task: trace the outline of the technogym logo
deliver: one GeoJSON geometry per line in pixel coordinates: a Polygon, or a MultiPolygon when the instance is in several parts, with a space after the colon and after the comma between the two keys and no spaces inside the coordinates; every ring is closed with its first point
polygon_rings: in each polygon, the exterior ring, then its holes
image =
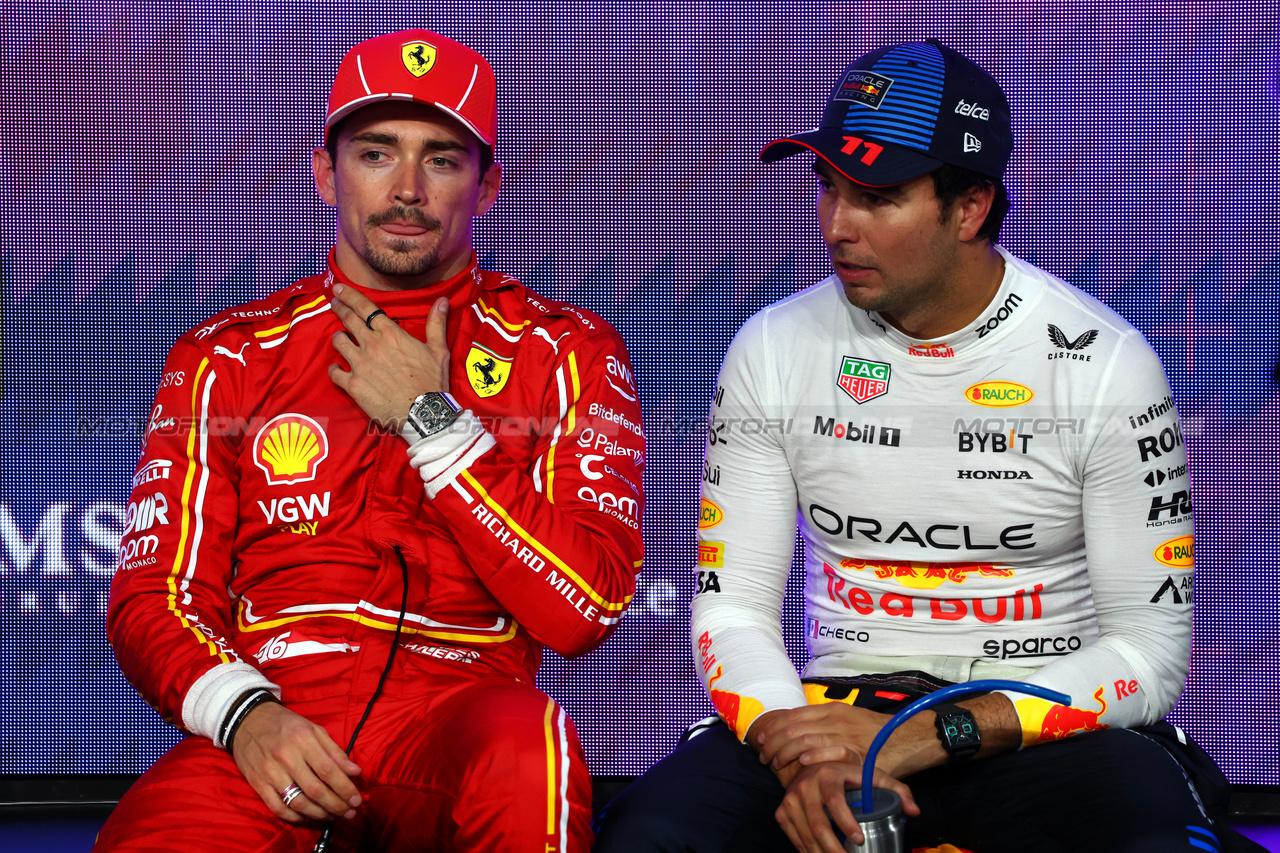
{"type": "Polygon", "coordinates": [[[860,404],[886,393],[889,385],[891,365],[848,356],[844,356],[838,376],[838,386],[860,404]]]}

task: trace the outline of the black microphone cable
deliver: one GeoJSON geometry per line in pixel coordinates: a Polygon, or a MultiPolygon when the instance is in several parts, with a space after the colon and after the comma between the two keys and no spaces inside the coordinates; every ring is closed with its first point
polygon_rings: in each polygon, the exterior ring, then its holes
{"type": "MultiPolygon", "coordinates": [[[[346,750],[348,757],[350,757],[359,734],[370,714],[374,704],[379,697],[390,673],[407,611],[408,581],[408,568],[400,546],[396,544],[393,548],[402,569],[402,602],[395,632],[383,672],[362,716],[353,731],[346,750]]],[[[313,853],[328,853],[333,827],[332,820],[324,828],[314,848],[313,853]]]]}

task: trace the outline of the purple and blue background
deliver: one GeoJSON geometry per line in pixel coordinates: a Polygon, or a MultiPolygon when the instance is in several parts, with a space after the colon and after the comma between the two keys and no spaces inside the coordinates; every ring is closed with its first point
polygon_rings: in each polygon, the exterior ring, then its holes
{"type": "MultiPolygon", "coordinates": [[[[594,774],[635,776],[667,752],[684,727],[712,710],[694,673],[687,637],[706,411],[724,349],[748,315],[829,273],[813,216],[813,179],[803,156],[764,167],[755,154],[771,138],[815,126],[836,73],[862,52],[897,41],[937,37],[984,65],[1005,87],[1014,112],[1015,152],[1006,180],[1014,203],[1001,243],[1111,305],[1144,332],[1164,361],[1188,438],[1196,516],[1195,636],[1190,679],[1172,718],[1200,741],[1237,785],[1280,785],[1280,173],[1277,2],[652,3],[60,2],[32,1],[0,6],[0,775],[140,773],[177,738],[123,681],[103,635],[103,610],[138,444],[165,353],[177,336],[217,310],[263,295],[322,266],[335,218],[315,194],[309,169],[332,76],[344,49],[371,35],[421,25],[468,43],[488,55],[499,77],[501,199],[477,224],[476,247],[483,264],[515,274],[543,294],[597,310],[627,338],[642,396],[648,436],[646,558],[635,602],[619,631],[598,651],[572,662],[549,656],[540,682],[576,719],[594,774]]],[[[785,612],[792,656],[804,663],[797,576],[785,612]]]]}

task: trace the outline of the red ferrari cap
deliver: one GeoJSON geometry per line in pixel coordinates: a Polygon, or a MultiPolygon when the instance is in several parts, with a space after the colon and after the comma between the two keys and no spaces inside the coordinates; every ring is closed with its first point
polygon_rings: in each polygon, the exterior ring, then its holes
{"type": "Polygon", "coordinates": [[[344,118],[362,107],[384,100],[403,100],[414,101],[438,108],[461,122],[486,146],[493,147],[496,140],[496,80],[491,66],[481,54],[458,42],[427,30],[405,30],[368,39],[350,49],[341,62],[331,91],[325,128],[326,141],[333,127],[344,118]]]}

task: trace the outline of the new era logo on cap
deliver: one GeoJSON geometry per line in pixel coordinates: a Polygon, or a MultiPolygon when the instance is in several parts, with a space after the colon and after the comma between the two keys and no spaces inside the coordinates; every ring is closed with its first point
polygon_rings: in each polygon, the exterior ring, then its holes
{"type": "Polygon", "coordinates": [[[980,151],[982,147],[982,143],[977,137],[967,131],[964,135],[964,151],[967,153],[980,151]]]}

